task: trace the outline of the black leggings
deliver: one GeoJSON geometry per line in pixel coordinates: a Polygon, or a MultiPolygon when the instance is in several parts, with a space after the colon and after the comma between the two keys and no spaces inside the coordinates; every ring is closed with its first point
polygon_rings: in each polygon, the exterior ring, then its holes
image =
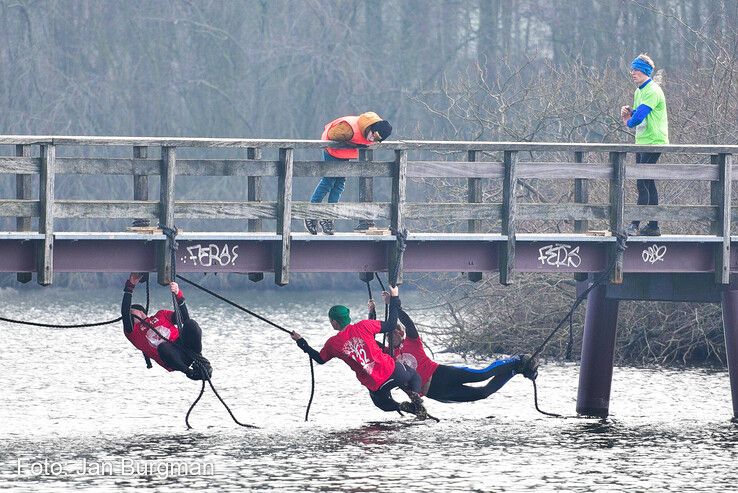
{"type": "MultiPolygon", "coordinates": [[[[657,188],[656,190],[655,180],[651,179],[639,179],[637,182],[638,198],[637,205],[658,205],[659,202],[657,188]]],[[[655,164],[658,160],[660,156],[660,153],[636,153],[636,164],[655,164]]],[[[656,226],[658,225],[658,221],[650,221],[648,225],[656,226]]],[[[635,225],[640,225],[640,221],[633,221],[635,225]]]]}
{"type": "Polygon", "coordinates": [[[395,369],[389,379],[376,391],[370,391],[370,395],[373,402],[376,406],[385,411],[398,411],[400,408],[398,403],[391,396],[391,390],[398,387],[411,392],[419,393],[421,389],[421,378],[415,370],[407,367],[400,363],[396,363],[395,369]]]}
{"type": "Polygon", "coordinates": [[[518,357],[513,357],[495,361],[487,367],[479,370],[463,367],[440,365],[433,374],[427,394],[428,398],[444,402],[469,402],[484,399],[498,390],[515,375],[515,369],[520,361],[518,357]],[[463,384],[474,382],[480,382],[492,378],[486,385],[478,387],[468,386],[463,384]]]}
{"type": "Polygon", "coordinates": [[[196,321],[189,319],[183,325],[179,333],[179,338],[174,342],[163,341],[157,348],[159,356],[168,367],[179,371],[186,372],[192,363],[194,355],[199,355],[202,350],[202,331],[196,321]]]}

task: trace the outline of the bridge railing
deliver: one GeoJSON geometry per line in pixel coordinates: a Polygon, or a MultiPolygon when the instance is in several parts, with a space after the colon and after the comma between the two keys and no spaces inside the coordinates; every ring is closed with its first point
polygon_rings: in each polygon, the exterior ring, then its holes
{"type": "Polygon", "coordinates": [[[500,259],[500,278],[503,283],[509,279],[515,256],[515,236],[522,221],[572,221],[576,232],[586,232],[589,221],[606,222],[611,232],[619,232],[631,219],[711,223],[710,233],[724,239],[716,258],[721,283],[728,280],[731,222],[738,212],[731,204],[733,173],[732,157],[738,146],[702,146],[690,145],[642,146],[615,144],[397,141],[381,143],[372,149],[362,149],[359,162],[295,160],[295,150],[326,148],[327,142],[311,140],[282,140],[25,136],[0,136],[0,145],[15,145],[15,155],[0,157],[0,174],[16,174],[16,196],[0,198],[0,217],[16,217],[17,232],[31,232],[33,218],[38,218],[37,233],[43,239],[38,258],[40,282],[52,278],[54,220],[74,218],[137,219],[173,226],[178,219],[245,219],[251,232],[263,230],[262,220],[275,220],[274,238],[282,243],[275,270],[278,280],[288,278],[291,221],[312,218],[388,221],[392,229],[401,231],[409,220],[431,220],[440,218],[448,222],[467,221],[467,233],[480,233],[482,220],[500,224],[496,233],[505,242],[500,259]],[[710,182],[710,205],[678,204],[643,206],[625,204],[626,179],[684,180],[710,182]],[[81,175],[133,175],[133,200],[76,200],[55,198],[55,177],[62,174],[81,175]],[[324,176],[359,177],[359,202],[317,204],[294,199],[293,178],[324,176]],[[179,200],[174,196],[176,176],[224,176],[245,179],[244,200],[179,200]],[[407,200],[408,179],[458,178],[467,180],[466,202],[411,202],[407,200]],[[573,202],[549,203],[520,202],[516,189],[520,180],[565,180],[573,184],[573,202]],[[130,147],[131,158],[57,157],[57,148],[83,146],[130,147]],[[236,148],[246,150],[244,159],[178,159],[178,148],[236,148]],[[373,178],[386,177],[392,181],[390,202],[373,202],[373,178]],[[661,163],[626,165],[626,155],[638,152],[662,152],[661,163]],[[603,203],[590,203],[588,196],[591,182],[607,183],[608,199],[603,203]],[[563,152],[573,157],[572,161],[525,161],[520,156],[563,152]],[[500,201],[483,201],[484,184],[491,181],[501,185],[500,201]],[[674,154],[710,157],[710,164],[669,162],[674,154]],[[275,200],[264,200],[262,177],[276,177],[275,200]],[[433,160],[423,157],[435,152],[467,155],[465,160],[433,160]],[[160,176],[159,198],[149,198],[148,176],[160,176]],[[393,151],[394,159],[380,161],[374,160],[375,151],[393,151]],[[277,159],[263,159],[262,150],[278,150],[277,159]],[[33,175],[39,177],[38,198],[33,199],[33,175]],[[587,154],[607,155],[607,159],[586,162],[587,154]],[[499,161],[481,160],[500,154],[499,161]],[[156,148],[160,148],[160,157],[151,157],[156,148]]]}

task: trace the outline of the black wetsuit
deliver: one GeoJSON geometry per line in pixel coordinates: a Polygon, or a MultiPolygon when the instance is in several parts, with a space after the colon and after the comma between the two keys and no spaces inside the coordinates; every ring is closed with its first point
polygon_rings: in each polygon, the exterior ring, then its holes
{"type": "MultiPolygon", "coordinates": [[[[419,393],[421,389],[421,380],[416,371],[399,363],[396,363],[394,371],[388,379],[384,382],[380,388],[375,391],[370,391],[370,395],[373,402],[376,406],[385,411],[399,411],[399,404],[393,400],[390,394],[391,390],[398,387],[411,392],[419,393]]],[[[382,322],[380,333],[388,333],[396,329],[397,325],[398,313],[400,306],[400,301],[399,297],[392,297],[390,301],[387,320],[382,322]]],[[[303,337],[296,341],[299,347],[310,356],[313,360],[319,364],[323,364],[326,362],[320,357],[320,353],[311,347],[303,337]]]]}
{"type": "MultiPolygon", "coordinates": [[[[474,369],[466,367],[444,365],[440,364],[432,374],[426,397],[443,402],[470,402],[486,398],[498,390],[515,375],[520,359],[516,356],[495,361],[485,368],[481,369],[474,369]],[[492,378],[485,386],[467,386],[466,383],[481,382],[492,378]]],[[[398,316],[400,321],[405,327],[408,339],[419,339],[419,334],[412,320],[406,312],[400,310],[398,316]]]]}
{"type": "MultiPolygon", "coordinates": [[[[179,328],[179,337],[175,342],[163,341],[158,345],[157,350],[160,358],[169,368],[186,373],[193,361],[193,356],[201,355],[202,349],[202,331],[197,322],[190,318],[183,295],[177,300],[183,326],[179,328]]],[[[133,329],[135,323],[130,313],[133,292],[135,285],[127,281],[125,286],[121,309],[122,319],[125,333],[130,333],[133,329]]]]}

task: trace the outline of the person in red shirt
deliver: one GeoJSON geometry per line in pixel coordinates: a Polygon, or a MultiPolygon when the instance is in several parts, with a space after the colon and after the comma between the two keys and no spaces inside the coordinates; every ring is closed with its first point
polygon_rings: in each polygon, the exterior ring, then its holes
{"type": "Polygon", "coordinates": [[[132,272],[125,285],[121,311],[125,337],[143,353],[147,361],[152,360],[168,371],[181,371],[189,378],[195,380],[209,379],[212,373],[212,369],[207,359],[202,356],[202,331],[196,321],[190,318],[183,294],[176,282],[170,283],[170,290],[176,297],[181,317],[182,326],[178,327],[174,310],[160,310],[152,316],[147,315],[145,307],[137,304],[131,304],[133,291],[145,274],[132,272]]]}
{"type": "MultiPolygon", "coordinates": [[[[530,379],[535,379],[537,375],[538,360],[527,355],[517,355],[495,361],[485,368],[477,369],[439,364],[429,358],[426,353],[420,336],[412,320],[403,309],[399,309],[398,318],[408,333],[400,326],[393,332],[392,344],[394,349],[393,354],[398,362],[416,370],[422,379],[421,393],[429,398],[442,402],[470,402],[487,398],[506,384],[514,375],[519,373],[530,379]],[[490,380],[485,386],[471,386],[465,384],[484,381],[490,380]]],[[[370,300],[368,305],[370,312],[375,312],[374,300],[370,300]]],[[[382,295],[387,303],[389,293],[383,291],[382,295]]]]}
{"type": "MultiPolygon", "coordinates": [[[[353,144],[359,147],[366,147],[387,139],[392,134],[392,127],[390,123],[382,118],[374,112],[366,112],[356,116],[351,115],[337,118],[325,125],[320,139],[353,144]]],[[[322,177],[310,199],[310,203],[320,203],[328,194],[328,203],[338,203],[345,187],[345,177],[333,177],[322,177]]],[[[348,161],[352,159],[357,159],[359,155],[358,148],[325,148],[324,153],[324,161],[348,161]]],[[[332,235],[334,231],[334,224],[332,219],[324,219],[319,222],[324,234],[332,235]]],[[[315,236],[318,232],[318,221],[314,219],[305,219],[304,223],[307,230],[315,236]]]]}
{"type": "Polygon", "coordinates": [[[420,419],[425,419],[427,415],[419,393],[421,389],[421,379],[416,371],[398,363],[378,347],[374,339],[375,334],[390,332],[396,328],[398,313],[400,306],[399,291],[397,287],[391,287],[388,296],[388,320],[384,322],[373,320],[361,320],[351,325],[350,313],[347,307],[340,305],[333,306],[328,313],[331,326],[339,332],[328,339],[319,352],[312,348],[300,334],[294,331],[290,334],[299,347],[321,366],[333,358],[338,358],[345,362],[355,373],[357,378],[370,392],[372,400],[376,406],[385,411],[404,411],[413,413],[420,419]],[[398,403],[391,398],[391,390],[398,387],[406,391],[411,398],[411,402],[398,403]]]}

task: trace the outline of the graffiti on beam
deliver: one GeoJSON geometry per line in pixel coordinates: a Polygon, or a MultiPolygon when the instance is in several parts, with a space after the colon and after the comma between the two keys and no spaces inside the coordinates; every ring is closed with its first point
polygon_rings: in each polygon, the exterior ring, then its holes
{"type": "Polygon", "coordinates": [[[642,258],[645,263],[653,264],[659,261],[663,262],[668,248],[664,245],[660,245],[654,244],[647,247],[642,251],[642,258]]]}
{"type": "Polygon", "coordinates": [[[238,252],[238,245],[230,246],[226,243],[221,246],[212,243],[207,245],[197,244],[186,247],[187,255],[181,257],[181,261],[186,264],[191,261],[195,266],[209,267],[214,266],[222,266],[235,265],[236,259],[239,257],[238,252]]]}
{"type": "Polygon", "coordinates": [[[573,247],[567,244],[561,244],[557,243],[555,244],[547,245],[539,249],[539,255],[538,259],[542,265],[547,265],[559,268],[564,267],[578,268],[581,263],[581,258],[579,254],[579,246],[573,247]]]}

